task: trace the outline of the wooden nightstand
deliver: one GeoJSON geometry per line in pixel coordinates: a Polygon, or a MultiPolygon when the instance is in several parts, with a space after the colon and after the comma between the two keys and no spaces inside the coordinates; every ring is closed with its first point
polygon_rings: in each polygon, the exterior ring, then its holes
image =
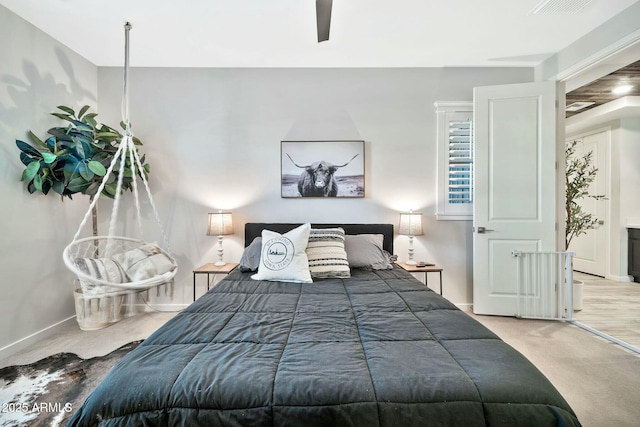
{"type": "Polygon", "coordinates": [[[395,262],[398,266],[411,273],[415,273],[417,272],[424,273],[425,281],[425,285],[428,286],[428,273],[438,272],[440,277],[440,295],[442,295],[442,274],[443,268],[435,265],[427,266],[423,267],[419,267],[415,265],[409,265],[403,262],[395,262]]]}
{"type": "Polygon", "coordinates": [[[193,271],[193,298],[195,302],[196,296],[196,276],[199,274],[207,274],[207,290],[211,289],[210,288],[210,275],[213,275],[215,281],[215,277],[219,274],[227,275],[239,265],[236,263],[227,263],[222,266],[217,266],[213,263],[208,263],[199,267],[193,271]]]}

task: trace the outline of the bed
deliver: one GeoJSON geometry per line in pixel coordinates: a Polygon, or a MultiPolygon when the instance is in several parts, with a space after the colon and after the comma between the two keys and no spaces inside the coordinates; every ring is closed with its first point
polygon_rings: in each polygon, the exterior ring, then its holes
{"type": "MultiPolygon", "coordinates": [[[[348,265],[348,277],[313,278],[313,283],[258,279],[262,263],[256,272],[235,270],[220,283],[173,318],[118,363],[72,417],[69,426],[170,425],[197,426],[408,426],[418,425],[459,426],[580,426],[575,414],[553,385],[523,356],[500,339],[496,335],[402,269],[390,263],[385,268],[348,265]]],[[[352,242],[383,236],[383,246],[373,245],[384,257],[393,252],[393,226],[388,224],[342,224],[348,262],[355,259],[352,242]]],[[[285,256],[270,245],[273,241],[263,230],[286,236],[302,227],[298,224],[252,224],[245,225],[246,254],[259,246],[261,256],[285,256]]],[[[337,228],[337,224],[315,224],[310,234],[337,228]]]]}

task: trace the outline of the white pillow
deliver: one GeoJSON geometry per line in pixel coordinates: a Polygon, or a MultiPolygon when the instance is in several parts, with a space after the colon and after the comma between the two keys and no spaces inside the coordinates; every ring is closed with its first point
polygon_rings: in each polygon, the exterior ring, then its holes
{"type": "Polygon", "coordinates": [[[262,230],[262,248],[260,262],[257,273],[251,276],[253,280],[286,281],[304,283],[311,283],[312,281],[309,269],[308,259],[305,251],[308,243],[310,231],[310,224],[304,224],[284,234],[280,234],[269,230],[262,230]]]}
{"type": "Polygon", "coordinates": [[[161,250],[156,243],[147,243],[137,248],[112,256],[113,260],[122,266],[130,280],[133,282],[144,280],[174,270],[177,266],[161,250]]]}

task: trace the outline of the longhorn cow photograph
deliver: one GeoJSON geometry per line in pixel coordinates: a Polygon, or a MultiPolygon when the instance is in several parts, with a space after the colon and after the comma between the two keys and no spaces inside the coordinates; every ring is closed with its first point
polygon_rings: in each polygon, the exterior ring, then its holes
{"type": "Polygon", "coordinates": [[[330,197],[364,197],[364,141],[281,141],[281,194],[283,198],[290,198],[313,197],[317,198],[330,197]]]}

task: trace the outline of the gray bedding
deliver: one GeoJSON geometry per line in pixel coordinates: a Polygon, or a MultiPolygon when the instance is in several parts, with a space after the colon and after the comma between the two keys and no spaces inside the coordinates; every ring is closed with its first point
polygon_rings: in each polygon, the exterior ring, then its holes
{"type": "Polygon", "coordinates": [[[248,273],[235,272],[165,325],[117,364],[74,416],[68,425],[263,426],[579,426],[576,416],[555,388],[529,361],[487,329],[398,267],[383,271],[352,270],[352,279],[323,279],[311,284],[253,281],[248,273]]]}

